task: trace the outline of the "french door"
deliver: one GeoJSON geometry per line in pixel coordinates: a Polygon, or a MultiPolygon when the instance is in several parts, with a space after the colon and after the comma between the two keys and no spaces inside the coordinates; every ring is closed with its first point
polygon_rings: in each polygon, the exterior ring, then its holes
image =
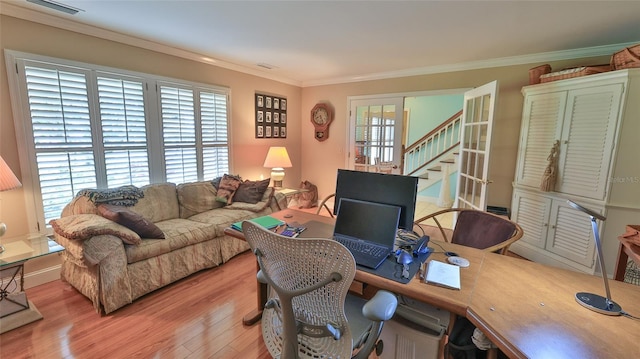
{"type": "Polygon", "coordinates": [[[494,81],[466,92],[464,97],[463,118],[461,133],[458,180],[456,194],[455,207],[475,209],[485,211],[487,206],[487,188],[491,181],[489,177],[489,160],[492,129],[498,82],[494,81]]]}
{"type": "Polygon", "coordinates": [[[404,97],[378,97],[376,98],[354,98],[350,99],[349,149],[348,168],[366,172],[401,173],[403,140],[402,132],[404,117],[404,97]]]}

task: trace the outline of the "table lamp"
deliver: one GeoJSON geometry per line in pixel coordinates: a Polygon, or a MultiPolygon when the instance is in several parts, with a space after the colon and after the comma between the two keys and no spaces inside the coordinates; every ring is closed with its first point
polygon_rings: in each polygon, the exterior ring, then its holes
{"type": "MultiPolygon", "coordinates": [[[[0,157],[0,191],[6,191],[18,188],[22,186],[20,182],[1,156],[0,157]]],[[[6,231],[6,225],[2,222],[0,222],[0,238],[6,231]]],[[[4,248],[0,243],[0,253],[4,252],[4,248]]]]}
{"type": "Polygon", "coordinates": [[[570,200],[566,202],[573,208],[583,212],[590,216],[592,226],[592,230],[595,242],[606,293],[606,298],[596,294],[583,292],[576,293],[575,297],[577,302],[587,308],[602,314],[610,315],[614,316],[622,314],[622,308],[616,303],[611,300],[611,296],[608,281],[599,235],[598,227],[596,219],[603,221],[607,218],[570,200]]]}
{"type": "Polygon", "coordinates": [[[263,165],[263,167],[272,168],[271,177],[274,187],[281,188],[285,174],[284,169],[292,166],[289,156],[285,147],[270,147],[263,165]]]}

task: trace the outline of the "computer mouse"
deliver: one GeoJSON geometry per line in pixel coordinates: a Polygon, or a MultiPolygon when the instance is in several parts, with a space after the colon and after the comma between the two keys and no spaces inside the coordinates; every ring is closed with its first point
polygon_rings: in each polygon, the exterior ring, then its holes
{"type": "Polygon", "coordinates": [[[413,256],[409,253],[403,250],[397,255],[396,259],[397,263],[403,264],[404,265],[406,264],[407,265],[413,262],[413,256]]]}

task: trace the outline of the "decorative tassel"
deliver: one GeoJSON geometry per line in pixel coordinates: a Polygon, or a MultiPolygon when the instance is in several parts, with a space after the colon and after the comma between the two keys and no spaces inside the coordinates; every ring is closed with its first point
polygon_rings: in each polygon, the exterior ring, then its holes
{"type": "Polygon", "coordinates": [[[558,163],[558,157],[559,153],[560,141],[556,140],[547,159],[548,160],[548,164],[543,175],[542,180],[540,187],[541,190],[547,192],[554,191],[555,185],[557,179],[558,163]]]}

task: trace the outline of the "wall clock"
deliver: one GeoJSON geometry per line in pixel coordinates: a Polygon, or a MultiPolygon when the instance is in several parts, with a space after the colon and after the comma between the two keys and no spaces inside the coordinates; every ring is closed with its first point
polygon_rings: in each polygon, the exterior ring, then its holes
{"type": "Polygon", "coordinates": [[[328,104],[324,103],[319,103],[315,105],[311,111],[311,122],[314,126],[314,137],[319,141],[323,141],[327,139],[329,135],[329,126],[333,119],[333,112],[331,108],[328,104]]]}

